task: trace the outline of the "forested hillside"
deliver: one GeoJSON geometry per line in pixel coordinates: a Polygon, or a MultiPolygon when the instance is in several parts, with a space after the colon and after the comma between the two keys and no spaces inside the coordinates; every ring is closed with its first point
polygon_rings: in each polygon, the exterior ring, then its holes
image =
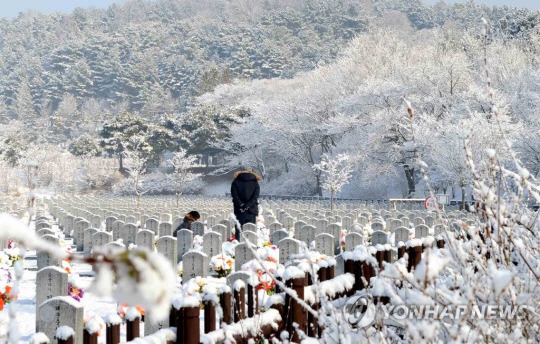
{"type": "Polygon", "coordinates": [[[164,113],[181,113],[187,110],[193,97],[213,90],[216,85],[238,78],[252,79],[287,78],[333,60],[341,48],[357,34],[372,27],[400,23],[395,11],[402,12],[416,29],[448,25],[471,27],[478,26],[479,18],[485,16],[498,25],[502,35],[512,38],[525,36],[538,22],[538,15],[520,9],[476,7],[473,3],[449,6],[442,3],[433,7],[425,6],[419,1],[398,0],[350,1],[345,0],[257,1],[240,0],[224,1],[161,0],[157,1],[132,0],[123,5],[113,5],[107,9],[77,9],[71,14],[42,15],[29,13],[12,20],[3,19],[0,23],[0,100],[2,120],[18,119],[33,126],[37,123],[63,129],[59,135],[71,139],[92,128],[81,128],[81,122],[96,122],[96,117],[120,108],[139,113],[142,117],[153,118],[164,113]]]}
{"type": "MultiPolygon", "coordinates": [[[[0,119],[2,164],[19,169],[25,160],[35,160],[33,149],[57,150],[70,159],[86,159],[98,156],[114,157],[123,171],[122,159],[135,148],[149,157],[147,167],[161,165],[165,152],[174,152],[181,148],[194,155],[217,156],[230,167],[253,162],[239,153],[251,144],[259,149],[268,143],[263,140],[252,142],[233,136],[239,125],[256,120],[253,104],[236,99],[228,106],[200,101],[201,96],[212,93],[221,84],[248,85],[250,81],[266,80],[298,82],[309,72],[331,65],[348,54],[380,54],[370,44],[379,38],[377,31],[400,32],[428,45],[434,40],[443,45],[449,41],[435,37],[449,33],[476,40],[481,34],[483,17],[490,23],[489,40],[501,44],[509,44],[525,52],[532,65],[536,64],[539,13],[512,8],[479,6],[471,2],[449,5],[441,2],[431,7],[415,0],[303,0],[294,2],[282,0],[160,0],[154,1],[133,0],[105,9],[76,9],[73,13],[48,15],[24,13],[12,20],[0,19],[0,119]],[[366,35],[368,44],[345,50],[357,35],[366,35]]],[[[290,156],[273,167],[272,178],[300,162],[298,157],[290,156]]],[[[296,193],[321,192],[309,178],[306,186],[293,188],[296,193]]],[[[304,167],[310,169],[324,151],[331,151],[336,143],[331,135],[327,146],[304,167]]],[[[263,93],[255,102],[265,102],[268,88],[253,91],[263,93]]],[[[453,49],[467,49],[475,46],[454,42],[453,49]]],[[[383,63],[388,56],[376,55],[372,60],[383,63]]],[[[92,185],[107,178],[98,173],[92,185]]],[[[375,64],[368,66],[359,61],[358,67],[375,68],[375,64]]],[[[49,181],[60,177],[49,175],[45,179],[49,181]]],[[[241,129],[242,138],[251,134],[241,129]]],[[[332,79],[338,76],[328,74],[323,78],[332,79]]]]}

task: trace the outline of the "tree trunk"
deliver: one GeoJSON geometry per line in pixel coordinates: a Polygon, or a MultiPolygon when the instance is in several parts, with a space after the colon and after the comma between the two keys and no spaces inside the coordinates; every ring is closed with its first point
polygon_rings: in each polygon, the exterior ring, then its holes
{"type": "Polygon", "coordinates": [[[137,193],[136,196],[137,194],[137,210],[140,209],[140,204],[141,194],[137,193]]]}
{"type": "Polygon", "coordinates": [[[412,167],[405,165],[404,167],[404,171],[406,176],[408,187],[408,193],[407,198],[412,198],[415,192],[415,171],[414,167],[412,167]]]}
{"type": "Polygon", "coordinates": [[[177,209],[179,207],[180,197],[180,193],[176,193],[176,205],[177,209]]]}
{"type": "Polygon", "coordinates": [[[124,171],[123,162],[123,158],[121,152],[118,156],[119,158],[119,171],[122,172],[124,171]]]}
{"type": "Polygon", "coordinates": [[[466,185],[462,185],[461,187],[462,191],[462,208],[460,209],[465,210],[466,194],[466,185]]]}
{"type": "Polygon", "coordinates": [[[334,199],[335,191],[333,190],[331,190],[331,211],[335,210],[334,209],[334,199]]]}
{"type": "Polygon", "coordinates": [[[123,156],[121,152],[118,156],[119,158],[119,171],[124,177],[128,177],[129,175],[126,169],[124,168],[123,163],[123,156]]]}
{"type": "Polygon", "coordinates": [[[316,176],[316,191],[318,195],[318,196],[322,197],[323,195],[321,184],[321,178],[319,172],[316,176]]]}

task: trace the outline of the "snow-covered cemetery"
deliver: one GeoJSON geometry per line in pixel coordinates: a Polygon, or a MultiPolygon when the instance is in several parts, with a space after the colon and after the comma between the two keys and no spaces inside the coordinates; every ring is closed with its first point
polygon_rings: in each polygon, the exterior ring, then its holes
{"type": "Polygon", "coordinates": [[[157,343],[204,344],[512,343],[540,343],[540,2],[533,0],[143,0],[34,1],[0,1],[0,343],[73,344],[157,343]]]}

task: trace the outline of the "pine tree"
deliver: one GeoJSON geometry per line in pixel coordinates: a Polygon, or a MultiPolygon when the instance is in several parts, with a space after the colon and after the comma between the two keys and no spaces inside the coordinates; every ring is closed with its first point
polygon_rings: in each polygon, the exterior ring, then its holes
{"type": "Polygon", "coordinates": [[[20,83],[15,100],[13,105],[13,109],[18,119],[30,127],[36,121],[37,117],[34,109],[34,105],[28,81],[26,78],[23,78],[20,83]]]}

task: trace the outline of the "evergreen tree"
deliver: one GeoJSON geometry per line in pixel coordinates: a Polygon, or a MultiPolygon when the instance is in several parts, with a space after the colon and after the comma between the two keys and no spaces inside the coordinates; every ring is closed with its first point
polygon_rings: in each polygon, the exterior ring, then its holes
{"type": "Polygon", "coordinates": [[[68,150],[72,154],[76,156],[85,157],[93,157],[101,155],[101,150],[95,140],[91,136],[87,134],[83,134],[78,138],[73,141],[70,145],[68,150]]]}
{"type": "Polygon", "coordinates": [[[30,127],[37,119],[34,107],[33,99],[30,91],[30,87],[27,79],[23,78],[20,83],[20,85],[13,105],[13,109],[18,119],[30,127]]]}

